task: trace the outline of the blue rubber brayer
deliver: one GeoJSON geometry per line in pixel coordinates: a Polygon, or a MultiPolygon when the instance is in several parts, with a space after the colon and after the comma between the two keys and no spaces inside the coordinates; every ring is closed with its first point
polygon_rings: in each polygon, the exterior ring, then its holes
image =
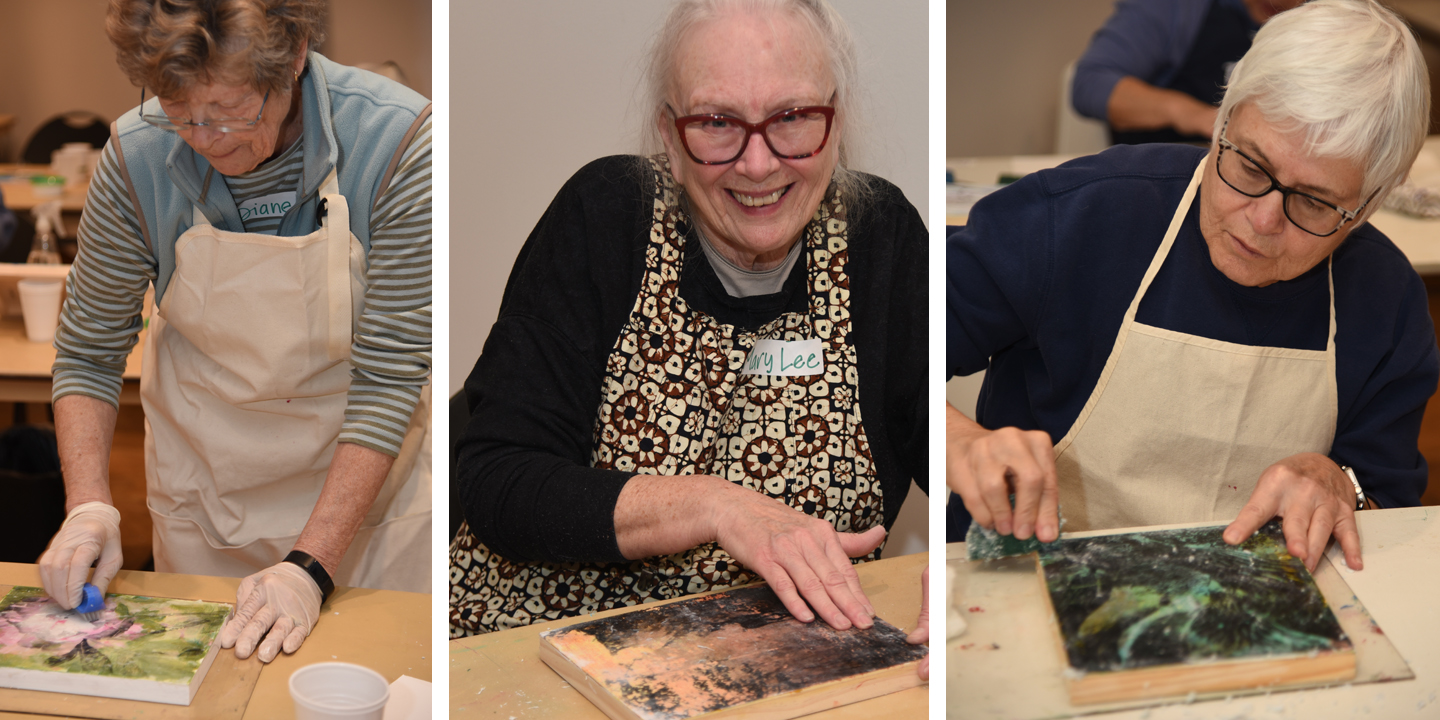
{"type": "Polygon", "coordinates": [[[83,614],[96,612],[104,609],[104,597],[95,585],[88,583],[84,583],[82,590],[83,599],[81,603],[75,608],[75,612],[83,614]]]}

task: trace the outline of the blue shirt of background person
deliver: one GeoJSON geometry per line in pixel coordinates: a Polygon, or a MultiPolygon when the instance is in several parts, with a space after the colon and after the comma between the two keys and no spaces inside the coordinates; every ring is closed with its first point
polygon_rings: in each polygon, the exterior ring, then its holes
{"type": "Polygon", "coordinates": [[[1260,25],[1278,12],[1298,6],[1300,0],[1120,0],[1113,15],[1095,35],[1076,67],[1072,88],[1073,107],[1081,115],[1109,122],[1114,144],[1135,144],[1147,142],[1208,142],[1222,88],[1235,62],[1244,55],[1260,25]]]}

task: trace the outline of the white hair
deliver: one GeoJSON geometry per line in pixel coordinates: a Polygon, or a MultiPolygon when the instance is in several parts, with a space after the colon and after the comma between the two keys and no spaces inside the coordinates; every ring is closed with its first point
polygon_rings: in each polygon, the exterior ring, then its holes
{"type": "Polygon", "coordinates": [[[1378,208],[1390,190],[1402,182],[1422,146],[1428,129],[1430,101],[1428,75],[1423,57],[1408,26],[1393,13],[1371,0],[1314,0],[1295,9],[1279,13],[1261,28],[1248,52],[1233,69],[1216,121],[1215,136],[1236,107],[1247,102],[1284,132],[1304,131],[1307,151],[1319,157],[1355,160],[1363,169],[1362,199],[1375,195],[1366,211],[1378,208]]]}
{"type": "Polygon", "coordinates": [[[666,117],[668,96],[676,70],[679,51],[688,34],[697,27],[730,12],[744,12],[763,15],[784,13],[796,18],[816,36],[826,53],[826,63],[835,85],[836,122],[843,127],[837,146],[838,160],[833,176],[833,183],[852,200],[862,200],[870,194],[863,179],[849,169],[857,139],[865,127],[857,96],[858,63],[854,40],[847,24],[827,0],[679,0],[671,9],[647,54],[645,81],[647,94],[642,133],[647,154],[663,152],[664,147],[658,124],[666,117]]]}

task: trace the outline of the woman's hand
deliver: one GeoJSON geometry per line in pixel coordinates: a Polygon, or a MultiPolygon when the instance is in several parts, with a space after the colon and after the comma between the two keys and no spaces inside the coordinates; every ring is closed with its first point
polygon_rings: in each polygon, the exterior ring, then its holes
{"type": "Polygon", "coordinates": [[[72,609],[82,603],[82,589],[90,573],[91,564],[96,564],[92,583],[103,594],[123,563],[119,526],[120,514],[112,505],[100,502],[88,502],[73,509],[38,561],[43,586],[47,594],[65,609],[72,609]]]}
{"type": "Polygon", "coordinates": [[[803,622],[811,622],[817,614],[833,628],[843,630],[851,627],[868,628],[873,624],[874,609],[862,591],[858,576],[848,558],[864,556],[879,546],[887,534],[882,526],[858,534],[837,532],[827,521],[796,511],[780,501],[727,482],[732,491],[724,493],[712,506],[711,522],[715,530],[715,541],[740,562],[763,577],[794,616],[803,622]]]}
{"type": "Polygon", "coordinates": [[[958,494],[974,521],[1001,534],[1027,540],[1033,532],[1044,543],[1058,538],[1058,486],[1052,441],[1044,431],[1023,431],[1012,427],[989,431],[947,404],[946,415],[946,463],[947,485],[958,494]],[[1012,493],[1016,496],[1013,513],[1009,499],[1012,493]]]}
{"type": "MultiPolygon", "coordinates": [[[[921,581],[922,589],[921,594],[922,604],[916,627],[906,638],[907,642],[913,644],[923,644],[928,642],[928,623],[929,619],[928,604],[928,574],[929,568],[928,563],[922,573],[921,581]]],[[[920,679],[928,681],[930,659],[928,653],[926,657],[921,661],[917,669],[920,679]]]]}
{"type": "Polygon", "coordinates": [[[1233,545],[1244,541],[1274,516],[1282,517],[1288,553],[1303,561],[1309,570],[1314,571],[1332,533],[1339,542],[1351,569],[1359,570],[1363,567],[1355,515],[1355,491],[1348,477],[1332,459],[1317,453],[1303,453],[1280,460],[1263,472],[1249,500],[1223,534],[1224,541],[1233,545]]]}
{"type": "Polygon", "coordinates": [[[635,559],[677,553],[714,541],[741,563],[764,578],[794,617],[808,623],[817,614],[836,629],[872,626],[873,608],[863,593],[849,558],[864,556],[879,546],[886,534],[881,526],[862,533],[838,533],[827,521],[794,510],[782,502],[713,475],[654,476],[637,474],[627,481],[616,502],[614,518],[617,545],[625,559],[635,559]]]}
{"type": "Polygon", "coordinates": [[[221,630],[218,639],[222,648],[235,648],[237,658],[244,660],[258,649],[258,656],[262,663],[270,663],[282,649],[287,654],[294,654],[317,623],[323,595],[315,582],[301,567],[288,562],[282,562],[242,580],[237,590],[236,611],[221,630]]]}

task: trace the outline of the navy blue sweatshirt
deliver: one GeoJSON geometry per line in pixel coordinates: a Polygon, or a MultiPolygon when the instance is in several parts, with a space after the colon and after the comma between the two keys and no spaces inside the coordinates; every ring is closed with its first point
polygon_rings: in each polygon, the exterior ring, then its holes
{"type": "MultiPolygon", "coordinates": [[[[1047,431],[1055,442],[1067,433],[1094,388],[1113,345],[1122,319],[1205,149],[1177,145],[1118,146],[1027,177],[977,203],[965,227],[948,229],[946,370],[949,377],[987,370],[974,419],[986,428],[1014,427],[1047,431]]],[[[1338,415],[1331,459],[1354,468],[1367,495],[1384,507],[1418,505],[1427,482],[1427,465],[1416,444],[1424,408],[1440,376],[1440,359],[1423,283],[1402,253],[1368,222],[1351,233],[1334,253],[1338,415]]],[[[1323,350],[1327,342],[1329,294],[1325,261],[1295,279],[1260,287],[1238,286],[1213,266],[1198,224],[1198,207],[1207,188],[1201,186],[1166,261],[1139,306],[1137,321],[1162,328],[1244,345],[1323,350]]],[[[961,541],[971,519],[956,495],[948,509],[948,541],[961,541]]]]}

